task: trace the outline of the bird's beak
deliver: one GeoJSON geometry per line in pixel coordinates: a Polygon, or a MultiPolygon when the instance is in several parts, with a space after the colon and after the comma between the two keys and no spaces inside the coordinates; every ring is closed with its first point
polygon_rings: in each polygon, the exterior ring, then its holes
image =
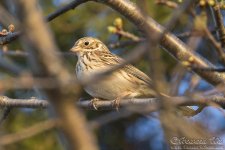
{"type": "Polygon", "coordinates": [[[73,46],[70,50],[71,52],[75,52],[76,53],[80,51],[80,48],[77,46],[73,46]]]}

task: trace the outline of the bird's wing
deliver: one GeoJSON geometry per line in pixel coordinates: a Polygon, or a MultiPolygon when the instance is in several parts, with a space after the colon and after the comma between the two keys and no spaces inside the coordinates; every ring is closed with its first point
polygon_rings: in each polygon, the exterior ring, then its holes
{"type": "MultiPolygon", "coordinates": [[[[127,73],[144,82],[149,85],[151,85],[151,79],[144,73],[132,65],[128,64],[127,66],[126,64],[123,68],[127,73]]],[[[125,60],[120,57],[111,53],[102,53],[101,57],[102,61],[107,63],[107,65],[117,65],[124,62],[124,61],[125,60]]]]}
{"type": "Polygon", "coordinates": [[[135,67],[131,65],[127,65],[123,68],[127,71],[126,72],[139,79],[140,80],[144,81],[146,84],[151,85],[151,79],[144,73],[135,67]]]}

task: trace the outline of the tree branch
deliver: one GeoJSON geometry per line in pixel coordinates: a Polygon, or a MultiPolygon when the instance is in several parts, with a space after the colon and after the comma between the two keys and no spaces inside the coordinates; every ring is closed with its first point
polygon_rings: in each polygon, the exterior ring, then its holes
{"type": "Polygon", "coordinates": [[[46,21],[49,21],[47,22],[51,21],[57,17],[68,11],[68,10],[75,9],[75,7],[79,6],[79,5],[88,1],[91,1],[89,0],[73,0],[72,2],[65,6],[61,8],[50,14],[46,17],[46,21]]]}
{"type": "Polygon", "coordinates": [[[66,84],[74,78],[65,68],[63,64],[62,58],[57,54],[59,51],[47,26],[46,25],[41,12],[36,6],[36,0],[30,0],[28,1],[24,0],[16,0],[18,7],[20,13],[19,16],[24,33],[21,39],[26,50],[31,52],[31,57],[28,59],[31,65],[32,71],[35,76],[49,77],[53,77],[58,85],[55,89],[48,90],[43,88],[43,91],[46,95],[51,103],[58,116],[59,120],[63,123],[61,127],[65,134],[70,144],[72,149],[89,150],[97,150],[98,148],[96,141],[92,133],[88,128],[85,116],[79,110],[73,103],[73,99],[76,99],[79,95],[80,87],[77,83],[73,83],[72,86],[60,86],[66,84]]]}
{"type": "Polygon", "coordinates": [[[14,32],[10,33],[12,32],[9,33],[5,36],[0,36],[0,45],[8,44],[9,43],[13,41],[19,37],[21,33],[19,30],[18,32],[14,32]]]}
{"type": "Polygon", "coordinates": [[[156,2],[156,4],[165,5],[169,7],[170,8],[174,9],[178,7],[178,4],[176,2],[165,0],[156,0],[155,4],[156,2]]]}
{"type": "Polygon", "coordinates": [[[225,31],[223,17],[221,13],[220,6],[217,1],[216,4],[213,8],[214,12],[215,13],[213,13],[215,17],[216,25],[219,30],[218,31],[220,32],[218,32],[222,47],[225,47],[225,31]]]}
{"type": "MultiPolygon", "coordinates": [[[[219,105],[223,108],[225,108],[225,97],[216,95],[215,96],[203,97],[199,97],[193,98],[182,96],[184,97],[171,97],[169,98],[171,103],[176,106],[185,106],[206,105],[210,105],[210,103],[215,103],[219,105]]],[[[5,96],[0,96],[0,107],[12,107],[33,108],[45,108],[49,106],[49,105],[48,101],[36,98],[24,99],[15,99],[9,98],[5,96]]],[[[91,100],[81,100],[77,102],[77,106],[87,109],[95,109],[94,104],[98,109],[99,110],[108,110],[115,109],[118,107],[114,105],[114,100],[102,100],[98,99],[100,100],[95,101],[93,106],[93,101],[91,100]]],[[[143,98],[141,99],[135,98],[131,99],[121,99],[120,102],[119,107],[133,106],[144,105],[152,105],[158,108],[158,104],[160,100],[157,98],[143,98]]]]}
{"type": "Polygon", "coordinates": [[[49,103],[45,100],[41,100],[36,98],[26,99],[15,99],[9,98],[5,96],[0,96],[0,107],[17,107],[32,108],[45,108],[49,106],[49,103]]]}
{"type": "MultiPolygon", "coordinates": [[[[0,50],[0,55],[6,56],[19,57],[28,57],[29,55],[29,53],[25,51],[19,50],[8,50],[6,51],[0,50]]],[[[73,56],[74,58],[74,54],[70,52],[60,52],[56,54],[58,55],[62,55],[64,57],[69,57],[73,56]]]]}
{"type": "MultiPolygon", "coordinates": [[[[86,2],[91,0],[74,0],[74,1],[65,6],[61,8],[60,8],[54,12],[48,15],[45,19],[47,22],[54,20],[57,17],[61,15],[69,10],[74,9],[81,4],[86,2]]],[[[0,36],[0,45],[3,45],[11,42],[18,38],[21,34],[21,32],[19,31],[17,32],[8,34],[5,36],[0,36]]]]}
{"type": "Polygon", "coordinates": [[[209,40],[213,45],[214,46],[216,51],[218,54],[220,60],[225,67],[225,55],[222,45],[218,42],[216,40],[210,31],[206,28],[204,31],[205,31],[205,34],[209,40]]]}
{"type": "Polygon", "coordinates": [[[1,116],[0,117],[0,126],[2,124],[7,117],[7,115],[8,117],[11,111],[11,107],[3,107],[5,108],[1,111],[3,111],[1,116]]]}
{"type": "MultiPolygon", "coordinates": [[[[145,33],[149,33],[149,30],[152,34],[152,36],[158,36],[163,33],[165,29],[159,24],[156,21],[149,17],[147,18],[141,14],[140,10],[136,7],[136,5],[129,1],[121,0],[106,0],[108,1],[100,0],[96,0],[96,2],[104,3],[105,4],[111,7],[119,12],[123,15],[133,23],[141,30],[145,33]]],[[[190,50],[190,48],[180,40],[172,34],[170,33],[166,33],[162,39],[161,41],[161,45],[166,48],[166,50],[178,60],[182,62],[189,62],[190,66],[205,67],[214,67],[214,66],[194,52],[190,50]]],[[[209,73],[203,72],[196,70],[195,72],[210,83],[214,85],[225,83],[225,74],[223,73],[211,72],[209,73]]]]}
{"type": "MultiPolygon", "coordinates": [[[[104,3],[117,10],[122,14],[126,16],[129,20],[135,24],[136,24],[139,29],[143,30],[143,26],[145,26],[151,31],[152,31],[153,35],[162,33],[164,30],[162,26],[161,26],[157,23],[151,18],[145,19],[145,17],[141,15],[141,14],[136,6],[130,2],[126,1],[114,0],[115,1],[110,0],[106,1],[98,0],[94,0],[98,2],[104,3]]],[[[183,42],[178,39],[173,35],[169,33],[167,33],[164,37],[161,43],[166,49],[167,51],[180,61],[182,62],[187,61],[194,67],[206,68],[207,67],[213,68],[214,66],[202,58],[200,57],[195,53],[190,51],[190,50],[183,42]]],[[[208,73],[196,70],[197,75],[198,74],[210,83],[214,85],[222,83],[225,83],[225,75],[224,73],[220,73],[214,72],[208,73]]],[[[63,13],[78,6],[78,5],[88,1],[89,0],[77,0],[72,2],[66,6],[49,15],[46,19],[47,20],[52,20],[63,13]]]]}

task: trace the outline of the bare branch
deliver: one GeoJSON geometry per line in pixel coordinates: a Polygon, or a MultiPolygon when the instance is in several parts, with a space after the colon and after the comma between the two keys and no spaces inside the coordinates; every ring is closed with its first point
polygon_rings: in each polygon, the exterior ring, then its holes
{"type": "Polygon", "coordinates": [[[178,4],[172,1],[164,0],[156,0],[155,4],[156,2],[156,4],[165,5],[169,7],[169,8],[173,8],[174,9],[178,7],[178,4]]]}
{"type": "Polygon", "coordinates": [[[220,7],[220,3],[219,5],[217,1],[216,4],[213,8],[214,12],[214,13],[216,24],[216,25],[219,30],[218,29],[219,38],[221,42],[222,47],[224,47],[225,45],[225,31],[223,17],[221,13],[220,7]]]}
{"type": "Polygon", "coordinates": [[[48,15],[46,18],[47,21],[51,21],[57,17],[68,11],[72,9],[74,9],[81,4],[86,2],[91,0],[73,0],[72,2],[67,5],[63,7],[48,15]]]}
{"type": "Polygon", "coordinates": [[[113,43],[109,43],[108,46],[110,49],[118,48],[118,47],[122,48],[130,45],[134,45],[139,43],[143,41],[138,41],[138,42],[130,40],[127,41],[120,41],[113,43]]]}
{"type": "Polygon", "coordinates": [[[17,107],[32,108],[45,108],[50,105],[49,104],[46,100],[41,100],[36,98],[26,99],[12,99],[5,96],[0,96],[0,107],[17,107]]]}
{"type": "MultiPolygon", "coordinates": [[[[22,0],[14,1],[18,4],[18,8],[21,12],[19,17],[24,30],[24,34],[21,38],[25,46],[26,43],[25,49],[30,51],[34,57],[31,59],[29,59],[31,65],[33,65],[33,73],[38,76],[51,77],[55,78],[58,85],[64,85],[70,81],[74,78],[65,68],[63,64],[62,59],[57,53],[59,51],[55,44],[52,36],[49,31],[48,27],[46,25],[41,12],[36,6],[35,0],[28,0],[30,1],[22,0]]],[[[74,83],[72,87],[62,86],[56,86],[56,88],[51,90],[43,90],[47,96],[52,105],[56,112],[61,122],[63,122],[62,126],[61,126],[69,142],[73,149],[79,149],[84,150],[88,149],[93,150],[98,150],[97,145],[95,139],[93,135],[87,126],[86,119],[84,115],[73,105],[73,101],[79,94],[80,88],[78,84],[74,83]]]]}
{"type": "MultiPolygon", "coordinates": [[[[182,96],[184,97],[170,97],[170,101],[172,105],[179,106],[185,106],[206,105],[210,105],[210,103],[215,103],[219,105],[224,108],[225,108],[225,97],[216,95],[215,96],[211,96],[205,97],[207,96],[201,96],[193,98],[182,96]]],[[[35,108],[45,108],[49,106],[49,105],[48,101],[40,99],[34,97],[29,99],[15,99],[9,98],[5,96],[0,96],[0,107],[14,107],[35,108]]],[[[121,99],[120,102],[119,107],[133,106],[144,105],[152,105],[156,107],[158,107],[159,101],[161,101],[157,98],[145,98],[137,99],[139,98],[134,98],[132,99],[121,99]]],[[[108,110],[115,109],[118,107],[114,105],[114,100],[100,100],[100,99],[94,103],[98,110],[108,110]]],[[[77,106],[87,109],[96,109],[94,108],[92,100],[81,100],[77,102],[77,106]]]]}
{"type": "Polygon", "coordinates": [[[10,107],[6,107],[2,110],[3,112],[0,118],[0,126],[2,124],[7,117],[7,115],[8,117],[11,111],[11,108],[10,107]]]}
{"type": "Polygon", "coordinates": [[[7,56],[13,56],[22,57],[26,57],[30,55],[28,54],[30,53],[19,50],[8,50],[6,51],[0,50],[0,55],[7,56]]]}
{"type": "Polygon", "coordinates": [[[16,32],[10,33],[5,36],[0,36],[0,45],[8,44],[9,43],[13,41],[19,37],[21,33],[19,30],[18,32],[16,32]]]}
{"type": "Polygon", "coordinates": [[[140,42],[144,40],[144,39],[137,36],[129,32],[127,32],[123,30],[116,30],[115,33],[116,34],[120,35],[129,39],[130,39],[135,42],[140,42]]]}
{"type": "MultiPolygon", "coordinates": [[[[57,17],[68,11],[72,9],[74,9],[81,4],[86,2],[91,0],[74,0],[74,1],[67,5],[63,7],[48,15],[45,19],[47,22],[54,20],[57,17]]],[[[21,34],[21,33],[19,30],[18,32],[12,33],[5,36],[0,37],[0,45],[3,45],[11,42],[18,38],[21,34]]],[[[13,20],[15,20],[14,18],[13,20]]]]}
{"type": "Polygon", "coordinates": [[[223,65],[225,65],[225,53],[223,49],[221,44],[218,42],[216,40],[210,31],[206,28],[205,30],[204,30],[207,37],[213,45],[214,46],[216,51],[217,51],[219,57],[223,65]]]}
{"type": "MultiPolygon", "coordinates": [[[[101,0],[97,0],[97,2],[100,2],[105,4],[111,7],[119,12],[132,22],[141,30],[145,30],[145,32],[151,31],[152,35],[158,36],[159,35],[164,31],[164,28],[151,18],[150,17],[146,18],[140,12],[136,5],[129,1],[121,0],[111,0],[105,1],[101,0]]],[[[163,38],[161,42],[161,45],[165,47],[167,51],[177,59],[182,62],[185,61],[189,62],[191,66],[204,67],[214,67],[213,65],[199,56],[194,52],[191,51],[189,47],[177,38],[172,34],[170,33],[166,33],[163,38]]],[[[194,71],[210,83],[215,85],[225,83],[225,75],[224,73],[220,73],[214,72],[209,73],[198,71],[194,71]]]]}

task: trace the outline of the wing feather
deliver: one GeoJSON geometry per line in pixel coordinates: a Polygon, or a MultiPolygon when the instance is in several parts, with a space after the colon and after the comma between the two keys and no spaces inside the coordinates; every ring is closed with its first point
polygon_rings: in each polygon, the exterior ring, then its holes
{"type": "MultiPolygon", "coordinates": [[[[126,65],[123,68],[128,74],[142,81],[148,85],[151,85],[151,79],[144,73],[132,65],[130,64],[126,65]]],[[[106,65],[117,65],[124,62],[124,61],[125,60],[120,57],[109,52],[106,52],[102,53],[101,51],[101,54],[100,59],[104,61],[106,65]]]]}

